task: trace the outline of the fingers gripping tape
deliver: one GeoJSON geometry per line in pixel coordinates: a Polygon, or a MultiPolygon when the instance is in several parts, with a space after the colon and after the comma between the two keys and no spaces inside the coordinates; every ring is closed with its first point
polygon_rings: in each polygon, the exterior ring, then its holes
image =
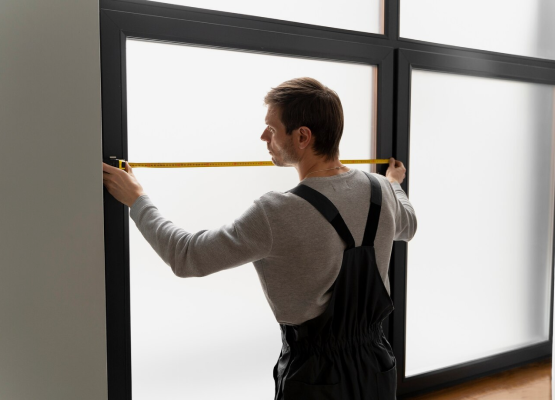
{"type": "Polygon", "coordinates": [[[105,159],[104,162],[109,165],[120,169],[125,170],[125,160],[121,159],[118,159],[112,156],[108,159],[105,159]]]}

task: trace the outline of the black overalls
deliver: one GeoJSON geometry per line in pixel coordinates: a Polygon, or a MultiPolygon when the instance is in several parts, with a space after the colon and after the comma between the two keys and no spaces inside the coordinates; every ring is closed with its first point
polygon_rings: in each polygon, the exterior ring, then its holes
{"type": "Polygon", "coordinates": [[[354,239],[337,209],[329,199],[317,191],[302,184],[288,191],[303,198],[311,204],[330,222],[346,244],[340,271],[335,281],[328,290],[333,292],[326,310],[320,315],[299,325],[280,325],[283,344],[281,352],[273,371],[275,383],[275,400],[375,400],[396,400],[396,364],[394,354],[382,330],[382,322],[394,308],[377,268],[374,244],[380,214],[382,195],[380,184],[377,178],[367,173],[371,186],[371,201],[363,241],[361,247],[354,247],[354,239]]]}

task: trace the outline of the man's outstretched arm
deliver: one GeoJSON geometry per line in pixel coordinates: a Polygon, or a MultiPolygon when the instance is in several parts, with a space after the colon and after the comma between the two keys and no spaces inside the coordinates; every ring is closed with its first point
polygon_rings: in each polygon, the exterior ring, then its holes
{"type": "Polygon", "coordinates": [[[167,219],[163,217],[147,195],[141,195],[130,209],[130,216],[141,233],[165,263],[171,267],[175,275],[181,277],[199,277],[206,276],[219,271],[235,267],[264,258],[269,254],[272,246],[272,237],[270,227],[263,209],[257,201],[238,218],[232,223],[224,225],[218,229],[200,231],[191,233],[177,226],[167,219]]]}
{"type": "Polygon", "coordinates": [[[390,158],[389,168],[386,173],[386,177],[390,183],[396,199],[395,226],[395,233],[394,240],[410,241],[415,235],[417,228],[417,221],[414,209],[407,196],[400,185],[406,177],[406,169],[401,161],[390,158]]]}
{"type": "Polygon", "coordinates": [[[270,226],[262,205],[257,201],[237,219],[232,223],[213,230],[205,230],[194,233],[187,232],[163,217],[147,195],[134,175],[131,167],[126,161],[126,172],[103,163],[103,181],[109,193],[122,203],[130,207],[130,215],[140,231],[155,251],[172,269],[175,275],[182,277],[196,277],[205,276],[218,271],[235,267],[261,259],[268,255],[272,247],[272,238],[270,226]]]}

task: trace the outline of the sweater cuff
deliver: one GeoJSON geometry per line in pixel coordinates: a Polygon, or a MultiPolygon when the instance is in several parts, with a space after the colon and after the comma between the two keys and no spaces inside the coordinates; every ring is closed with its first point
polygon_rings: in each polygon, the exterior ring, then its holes
{"type": "Polygon", "coordinates": [[[156,208],[152,202],[148,195],[144,194],[146,195],[142,195],[138,198],[136,200],[132,205],[130,208],[130,215],[131,219],[137,223],[139,215],[140,215],[141,211],[147,207],[152,207],[156,208]]]}
{"type": "Polygon", "coordinates": [[[403,190],[401,186],[402,185],[396,182],[390,182],[390,183],[393,188],[394,189],[398,189],[403,190]]]}

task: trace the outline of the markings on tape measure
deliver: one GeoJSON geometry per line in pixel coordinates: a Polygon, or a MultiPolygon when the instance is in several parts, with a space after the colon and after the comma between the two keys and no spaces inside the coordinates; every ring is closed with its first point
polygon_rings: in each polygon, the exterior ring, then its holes
{"type": "MultiPolygon", "coordinates": [[[[211,167],[236,167],[259,166],[274,166],[273,162],[269,161],[246,161],[242,162],[193,162],[171,163],[141,163],[129,162],[129,165],[133,168],[139,167],[150,168],[188,168],[211,167]]],[[[362,160],[339,160],[343,164],[388,164],[390,159],[364,159],[362,160]]],[[[125,169],[125,160],[119,160],[119,169],[125,169]]]]}

